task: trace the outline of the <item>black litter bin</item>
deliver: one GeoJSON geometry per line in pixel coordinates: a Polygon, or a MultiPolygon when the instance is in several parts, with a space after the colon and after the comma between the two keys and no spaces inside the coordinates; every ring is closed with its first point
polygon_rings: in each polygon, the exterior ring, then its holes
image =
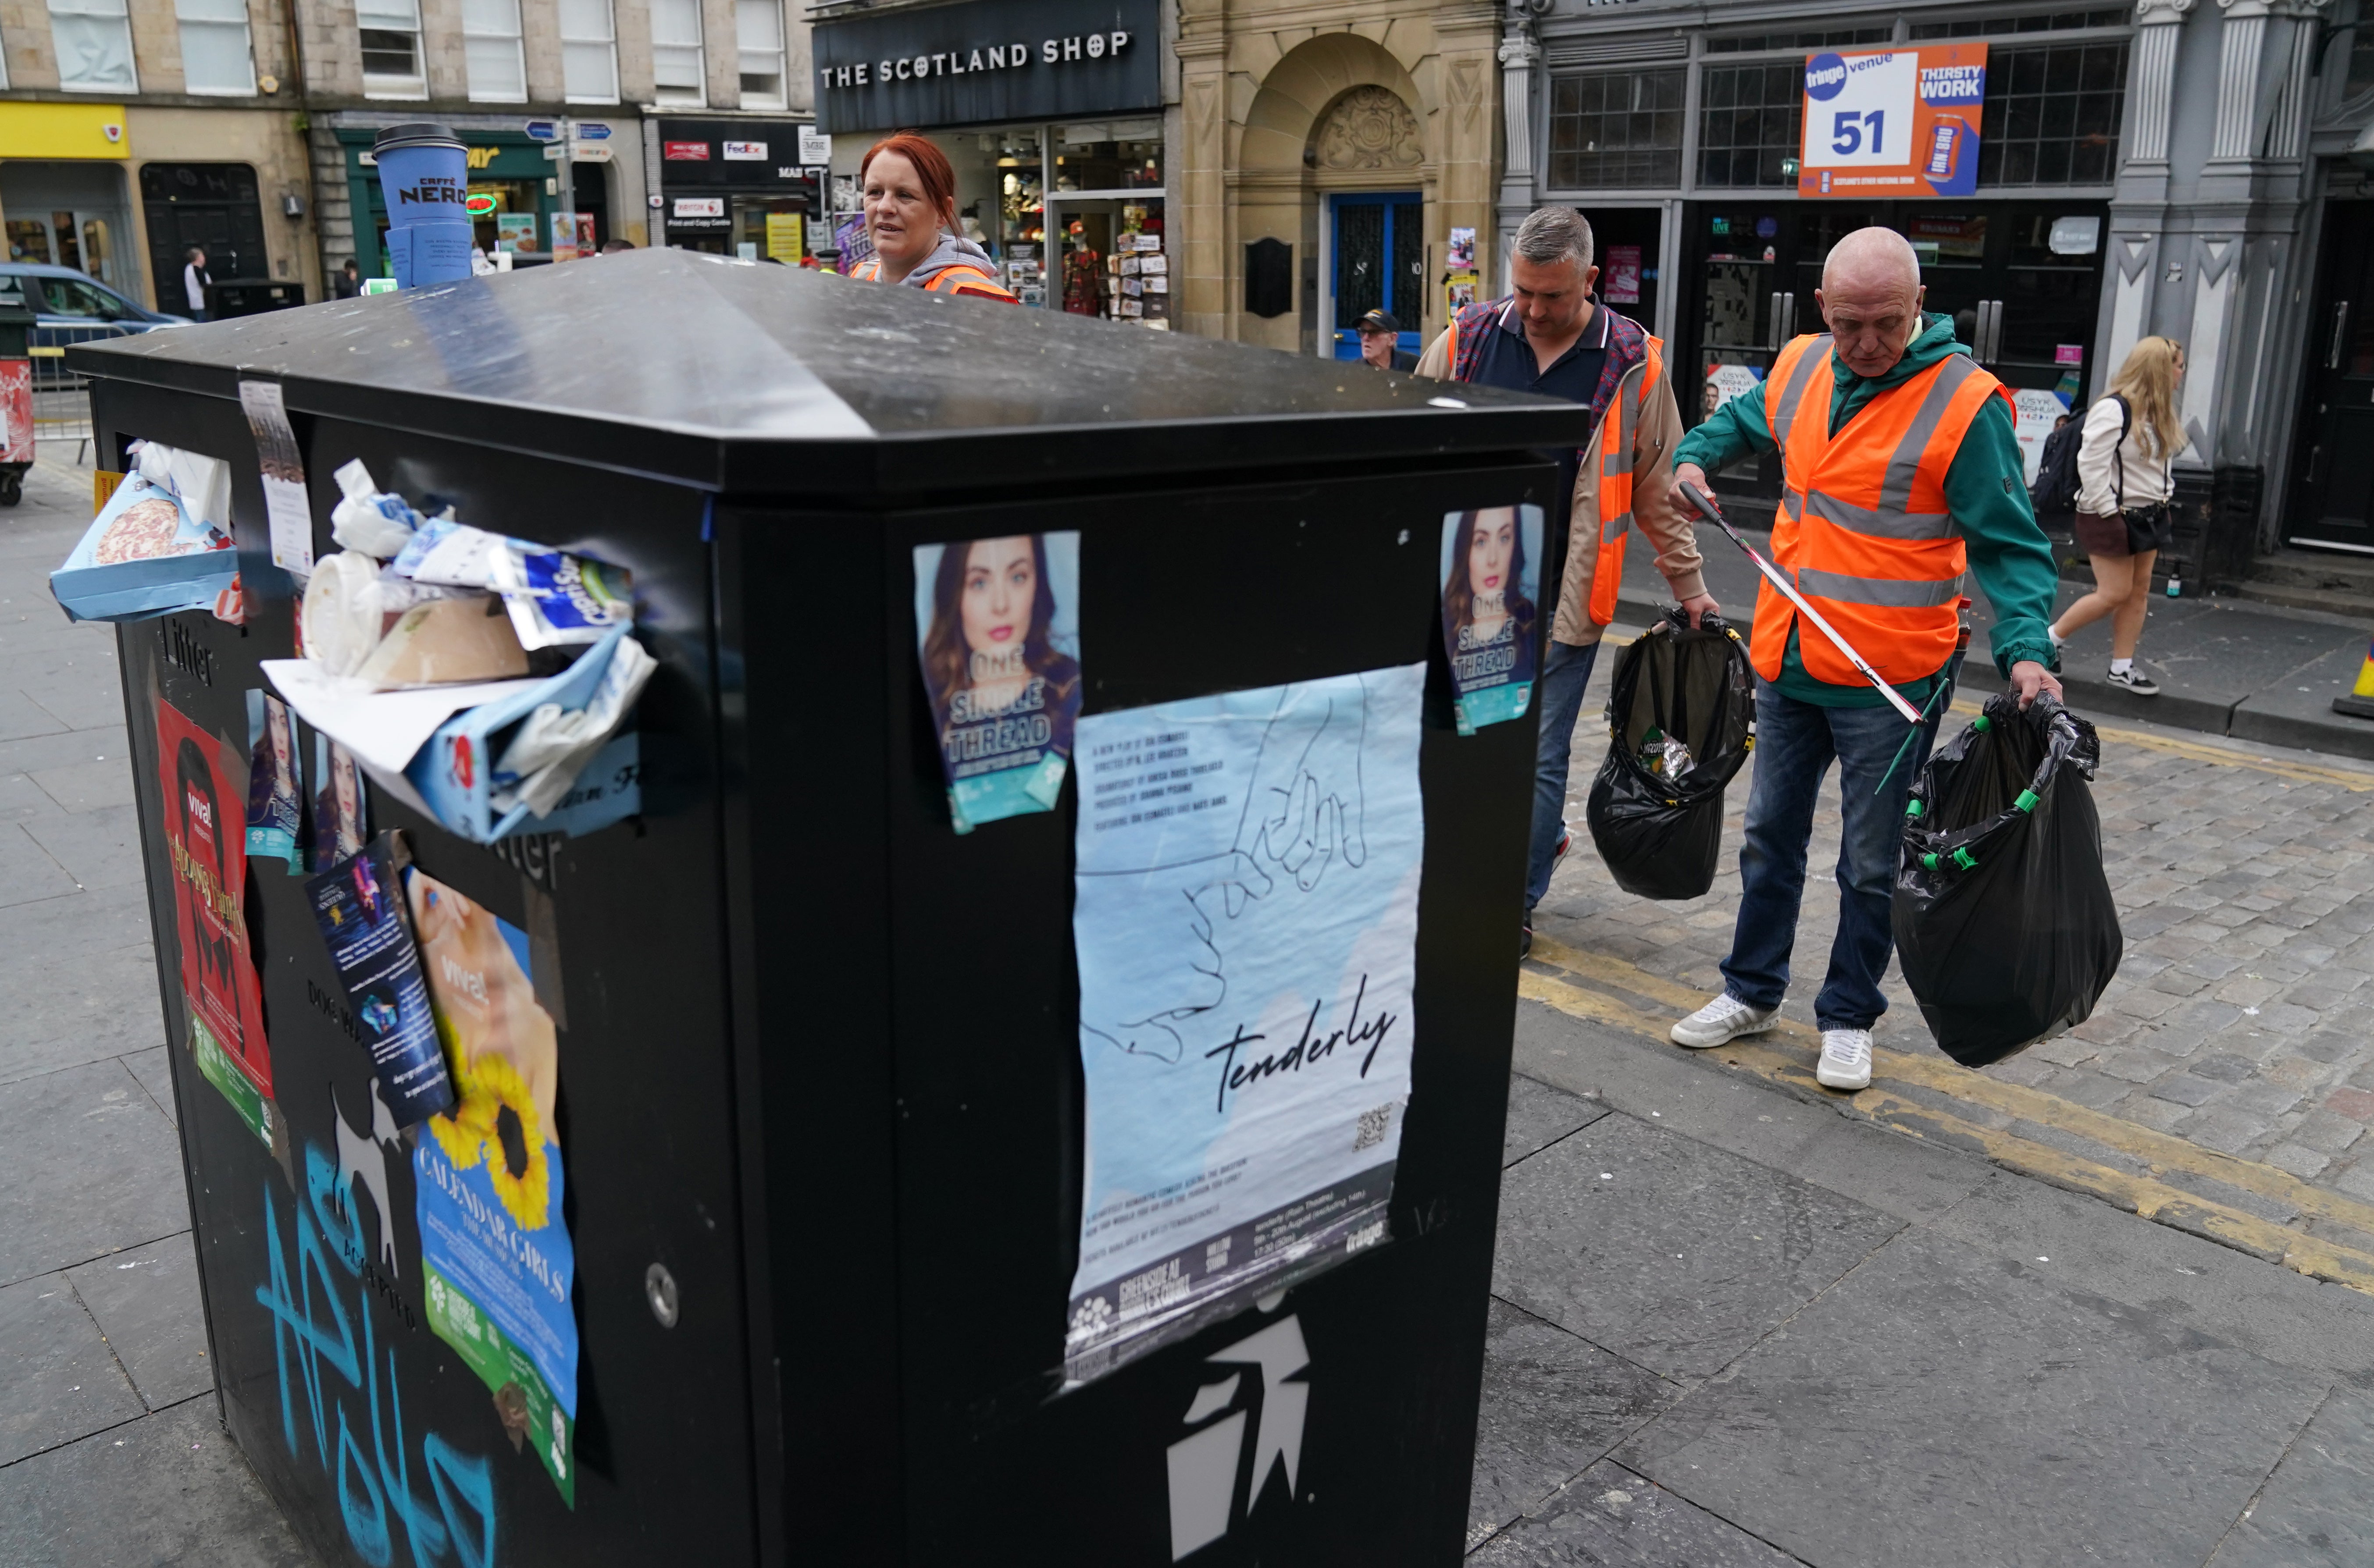
{"type": "Polygon", "coordinates": [[[298,282],[263,278],[234,278],[216,281],[211,287],[212,310],[216,319],[228,319],[299,307],[306,302],[303,284],[298,282]]]}
{"type": "MultiPolygon", "coordinates": [[[[191,612],[120,632],[159,967],[222,1419],[284,1511],[334,1563],[1454,1563],[1462,1553],[1492,1254],[1535,727],[1524,707],[1461,735],[1440,608],[1455,520],[1545,502],[1556,470],[1536,452],[1581,439],[1575,407],[1125,326],[664,250],[76,348],[108,457],[140,437],[232,459],[246,624],[191,612]],[[244,768],[260,661],[291,656],[290,582],[276,569],[241,380],[278,383],[324,555],[339,467],[355,459],[420,509],[630,568],[641,638],[659,665],[639,705],[640,811],[599,831],[473,843],[377,786],[366,789],[370,833],[400,828],[418,872],[499,927],[558,1060],[548,1174],[518,1112],[503,1136],[394,1127],[299,877],[270,858],[217,878],[208,767],[244,768]],[[424,1265],[423,1173],[442,1158],[532,1184],[574,1247],[556,1333],[574,1341],[574,1418],[539,1402],[492,1285],[473,1306],[424,1265]],[[262,1043],[243,1071],[203,1024],[240,977],[242,926],[262,1043]],[[1231,1141],[1181,1153],[1163,1141],[1192,1122],[1231,1141]],[[1163,846],[1213,848],[1213,866],[1181,873],[1163,846]],[[1184,1073],[1196,1110],[1162,1111],[1184,1073]]],[[[1479,646],[1546,634],[1540,615],[1461,578],[1479,646]]],[[[476,959],[422,937],[431,984],[468,989],[476,959]]]]}

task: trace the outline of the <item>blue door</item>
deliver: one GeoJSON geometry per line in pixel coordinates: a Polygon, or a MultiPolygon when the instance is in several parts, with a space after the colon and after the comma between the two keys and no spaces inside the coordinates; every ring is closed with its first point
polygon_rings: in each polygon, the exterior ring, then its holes
{"type": "Polygon", "coordinates": [[[1425,284],[1422,200],[1416,193],[1340,194],[1334,199],[1334,286],[1335,357],[1342,360],[1360,357],[1357,323],[1369,310],[1381,309],[1393,315],[1401,325],[1398,346],[1414,353],[1419,350],[1425,284]]]}

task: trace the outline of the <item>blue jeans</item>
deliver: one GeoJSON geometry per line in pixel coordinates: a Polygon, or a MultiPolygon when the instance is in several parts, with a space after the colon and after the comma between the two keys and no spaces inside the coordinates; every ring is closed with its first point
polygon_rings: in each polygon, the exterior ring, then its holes
{"type": "Polygon", "coordinates": [[[1790,962],[1805,882],[1812,819],[1833,759],[1839,766],[1844,834],[1835,876],[1839,888],[1839,913],[1827,978],[1814,1004],[1819,1027],[1869,1029],[1887,1008],[1879,984],[1892,953],[1891,902],[1901,825],[1910,783],[1925,761],[1938,724],[1933,714],[1891,774],[1886,771],[1908,733],[1904,719],[1890,707],[1828,708],[1795,700],[1758,679],[1754,773],[1740,860],[1744,889],[1731,953],[1721,966],[1729,994],[1760,1010],[1779,1007],[1790,982],[1790,962]]]}
{"type": "Polygon", "coordinates": [[[1525,904],[1528,916],[1545,893],[1553,869],[1556,848],[1563,827],[1572,739],[1599,645],[1576,646],[1548,641],[1535,695],[1540,724],[1525,904]]]}

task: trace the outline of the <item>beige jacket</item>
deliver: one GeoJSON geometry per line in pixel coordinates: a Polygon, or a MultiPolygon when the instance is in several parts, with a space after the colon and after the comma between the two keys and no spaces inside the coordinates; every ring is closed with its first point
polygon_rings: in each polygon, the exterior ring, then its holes
{"type": "MultiPolygon", "coordinates": [[[[1656,550],[1655,564],[1676,602],[1705,593],[1702,564],[1691,522],[1676,513],[1670,501],[1672,453],[1684,433],[1672,389],[1672,368],[1669,363],[1642,406],[1634,432],[1632,506],[1634,522],[1656,550]]],[[[1581,459],[1572,498],[1565,571],[1557,592],[1552,640],[1572,646],[1595,645],[1604,631],[1587,614],[1598,557],[1599,498],[1602,446],[1612,420],[1601,419],[1581,459]]],[[[1427,349],[1415,370],[1417,375],[1447,380],[1451,363],[1451,334],[1447,327],[1427,349]]],[[[1646,360],[1633,367],[1617,388],[1616,400],[1628,399],[1647,369],[1646,360]]]]}

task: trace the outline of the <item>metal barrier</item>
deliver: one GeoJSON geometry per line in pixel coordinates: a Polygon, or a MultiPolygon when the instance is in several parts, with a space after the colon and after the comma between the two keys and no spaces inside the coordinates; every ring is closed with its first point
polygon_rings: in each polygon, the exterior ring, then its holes
{"type": "Polygon", "coordinates": [[[129,335],[125,329],[109,324],[86,327],[39,328],[34,335],[42,340],[30,346],[36,453],[43,442],[76,442],[75,466],[84,463],[94,434],[86,378],[67,369],[64,357],[66,345],[129,335]]]}

